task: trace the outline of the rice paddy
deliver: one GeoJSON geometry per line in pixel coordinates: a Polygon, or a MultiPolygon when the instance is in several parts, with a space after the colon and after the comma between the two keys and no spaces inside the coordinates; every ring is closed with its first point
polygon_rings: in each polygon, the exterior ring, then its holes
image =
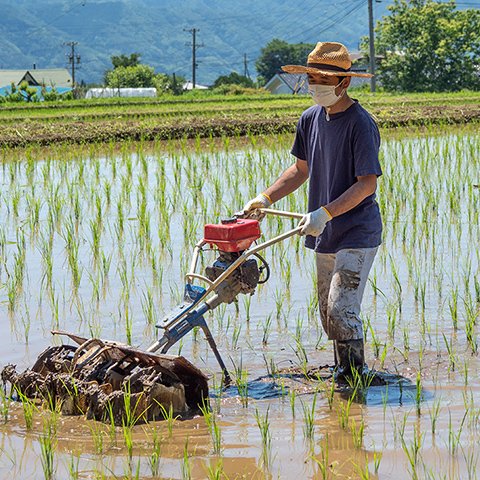
{"type": "MultiPolygon", "coordinates": [[[[267,94],[222,96],[194,92],[180,96],[166,96],[156,99],[137,99],[119,98],[31,104],[11,104],[0,107],[0,119],[2,126],[0,133],[0,146],[14,147],[32,145],[51,145],[59,142],[78,143],[88,143],[133,140],[167,140],[177,138],[204,138],[253,134],[276,134],[294,131],[298,118],[302,111],[312,104],[308,95],[273,95],[267,94]]],[[[377,95],[355,90],[354,97],[359,99],[376,118],[380,126],[386,127],[411,126],[438,124],[460,124],[476,121],[480,118],[479,93],[472,91],[452,93],[411,94],[405,95],[384,93],[377,95]]]]}
{"type": "MultiPolygon", "coordinates": [[[[23,478],[114,478],[235,479],[244,478],[477,479],[480,422],[479,339],[480,278],[479,274],[480,142],[475,125],[453,128],[428,127],[420,131],[385,132],[380,154],[384,173],[379,181],[378,198],[384,221],[384,240],[374,263],[362,306],[368,365],[403,376],[406,382],[382,387],[354,382],[355,395],[346,395],[318,376],[307,381],[301,373],[332,362],[332,347],[322,332],[316,299],[314,256],[296,236],[264,252],[273,274],[252,296],[239,296],[238,303],[217,307],[207,319],[235,383],[225,391],[220,388],[221,372],[202,334],[191,333],[169,352],[183,355],[210,376],[211,402],[201,407],[204,415],[183,421],[166,409],[161,421],[136,426],[134,419],[120,426],[60,415],[54,405],[41,407],[25,397],[14,403],[8,391],[0,390],[0,476],[23,478]]],[[[21,369],[31,366],[39,353],[52,342],[51,328],[121,341],[145,349],[157,338],[155,324],[182,299],[184,281],[195,243],[202,237],[203,225],[231,215],[265,187],[293,160],[289,153],[292,134],[234,139],[228,138],[58,146],[3,150],[0,168],[0,312],[0,334],[4,337],[1,367],[13,362],[21,369]]],[[[261,223],[265,240],[295,226],[294,221],[269,216],[261,223]]],[[[274,206],[292,212],[305,212],[307,191],[303,188],[274,206]]],[[[215,257],[206,255],[205,266],[215,257]]]]}

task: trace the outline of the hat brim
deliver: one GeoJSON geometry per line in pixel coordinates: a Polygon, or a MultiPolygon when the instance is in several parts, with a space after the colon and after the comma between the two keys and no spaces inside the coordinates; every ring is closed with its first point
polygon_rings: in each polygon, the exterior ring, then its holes
{"type": "Polygon", "coordinates": [[[374,76],[369,73],[362,73],[350,71],[346,72],[342,72],[329,70],[321,69],[299,65],[287,65],[281,67],[284,72],[289,73],[320,73],[327,76],[338,76],[361,77],[370,78],[374,76]]]}

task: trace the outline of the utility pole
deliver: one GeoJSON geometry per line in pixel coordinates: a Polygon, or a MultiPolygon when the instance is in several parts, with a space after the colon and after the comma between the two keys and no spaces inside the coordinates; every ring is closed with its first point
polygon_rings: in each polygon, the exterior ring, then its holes
{"type": "MultiPolygon", "coordinates": [[[[192,45],[191,43],[192,49],[192,89],[195,89],[196,83],[196,68],[199,66],[196,62],[196,50],[199,48],[205,46],[202,44],[197,44],[196,41],[196,34],[200,30],[196,28],[191,28],[193,29],[184,29],[184,31],[190,32],[192,35],[192,45]]],[[[187,46],[191,46],[188,43],[187,46]]]]}
{"type": "MultiPolygon", "coordinates": [[[[369,46],[370,68],[370,74],[375,75],[375,55],[374,36],[373,10],[373,0],[368,0],[369,29],[369,46]]],[[[376,83],[375,76],[370,79],[370,88],[371,92],[376,92],[376,83]]]]}
{"type": "Polygon", "coordinates": [[[247,55],[248,54],[244,53],[244,76],[250,78],[250,75],[248,69],[247,55]]]}
{"type": "Polygon", "coordinates": [[[71,42],[66,42],[63,44],[70,47],[70,52],[71,53],[67,54],[68,61],[71,67],[72,83],[72,88],[75,89],[76,82],[75,81],[75,71],[76,67],[80,62],[81,58],[79,54],[75,54],[75,46],[79,44],[78,43],[73,41],[71,42]]]}

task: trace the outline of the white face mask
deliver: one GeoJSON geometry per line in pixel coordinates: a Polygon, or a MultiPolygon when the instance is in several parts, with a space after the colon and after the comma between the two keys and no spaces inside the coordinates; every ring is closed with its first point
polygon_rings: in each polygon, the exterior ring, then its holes
{"type": "Polygon", "coordinates": [[[309,85],[309,92],[315,102],[319,105],[323,107],[329,107],[333,105],[338,102],[345,92],[344,88],[338,96],[335,93],[335,89],[341,84],[343,80],[338,84],[334,86],[330,85],[321,85],[315,84],[309,85]]]}

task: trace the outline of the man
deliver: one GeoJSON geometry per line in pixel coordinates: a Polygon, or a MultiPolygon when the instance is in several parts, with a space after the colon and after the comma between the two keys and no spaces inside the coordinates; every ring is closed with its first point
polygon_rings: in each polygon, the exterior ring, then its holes
{"type": "Polygon", "coordinates": [[[373,119],[347,92],[352,77],[371,77],[371,74],[351,72],[351,61],[346,47],[340,43],[320,42],[308,56],[307,66],[289,65],[281,68],[288,73],[307,73],[310,92],[316,104],[305,111],[298,122],[295,140],[291,152],[296,160],[269,188],[245,205],[244,212],[248,214],[259,208],[266,208],[298,188],[309,178],[308,212],[299,223],[303,226],[301,234],[306,235],[305,246],[316,251],[319,305],[323,328],[333,343],[337,379],[348,377],[354,368],[361,371],[365,365],[362,321],[359,316],[361,302],[368,275],[381,239],[382,227],[379,209],[375,199],[377,179],[382,173],[378,158],[380,139],[378,129],[373,119]]]}

